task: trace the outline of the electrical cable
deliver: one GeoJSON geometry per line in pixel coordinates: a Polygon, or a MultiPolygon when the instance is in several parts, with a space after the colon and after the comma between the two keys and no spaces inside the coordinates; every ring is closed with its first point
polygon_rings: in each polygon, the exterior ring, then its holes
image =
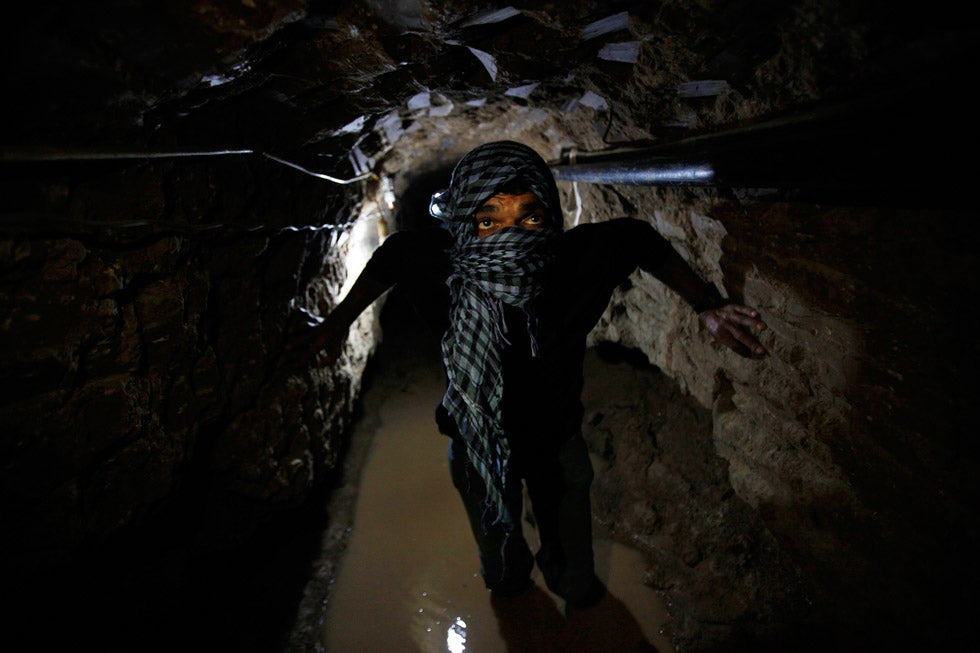
{"type": "Polygon", "coordinates": [[[70,161],[129,160],[179,158],[238,155],[259,155],[319,179],[342,185],[350,184],[367,178],[376,177],[374,173],[369,171],[348,179],[342,179],[329,175],[312,171],[297,164],[268,153],[249,149],[239,150],[192,151],[186,152],[36,152],[22,153],[0,152],[0,162],[47,162],[70,161]]]}
{"type": "MultiPolygon", "coordinates": [[[[160,220],[145,220],[122,222],[76,219],[61,214],[13,213],[0,213],[0,233],[7,235],[37,234],[42,231],[44,237],[97,237],[96,231],[117,236],[123,233],[134,235],[128,245],[173,236],[195,238],[209,236],[252,235],[275,236],[285,232],[318,231],[343,231],[353,226],[354,221],[337,224],[304,225],[300,226],[289,225],[284,227],[265,225],[242,226],[220,223],[194,224],[160,220]],[[150,231],[136,234],[142,228],[150,231]]],[[[228,150],[173,152],[30,152],[24,153],[0,152],[0,163],[15,162],[108,161],[119,160],[141,160],[239,155],[258,155],[313,177],[341,185],[346,185],[375,176],[373,172],[367,172],[346,180],[312,171],[297,164],[268,153],[248,149],[228,150]]]]}
{"type": "Polygon", "coordinates": [[[243,237],[263,237],[273,239],[283,234],[306,232],[330,232],[336,235],[353,227],[356,221],[348,221],[344,223],[296,226],[292,225],[282,226],[263,225],[241,226],[231,224],[213,223],[197,225],[160,220],[143,220],[118,223],[107,221],[70,219],[60,215],[22,214],[0,214],[0,236],[15,239],[26,237],[32,240],[45,240],[74,239],[100,249],[128,249],[144,247],[166,238],[178,238],[193,241],[227,243],[243,237]]]}

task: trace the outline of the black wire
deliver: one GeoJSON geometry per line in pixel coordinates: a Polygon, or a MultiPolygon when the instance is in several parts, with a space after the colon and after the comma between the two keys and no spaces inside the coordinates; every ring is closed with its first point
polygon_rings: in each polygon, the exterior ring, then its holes
{"type": "Polygon", "coordinates": [[[301,232],[342,231],[354,226],[354,221],[337,224],[286,226],[258,225],[247,226],[219,223],[212,223],[196,225],[165,220],[146,220],[119,222],[74,219],[61,215],[20,213],[0,214],[0,234],[14,238],[50,239],[71,238],[100,242],[104,246],[134,247],[149,244],[164,238],[179,237],[194,240],[223,240],[246,236],[274,237],[289,232],[301,232]],[[148,230],[140,234],[138,230],[148,230]]]}

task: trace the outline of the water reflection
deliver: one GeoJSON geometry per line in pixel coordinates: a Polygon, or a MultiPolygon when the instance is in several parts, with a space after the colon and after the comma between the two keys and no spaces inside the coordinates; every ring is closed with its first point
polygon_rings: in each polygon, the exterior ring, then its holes
{"type": "Polygon", "coordinates": [[[464,653],[466,646],[466,624],[461,618],[457,617],[455,622],[449,629],[447,635],[446,643],[449,653],[464,653]]]}

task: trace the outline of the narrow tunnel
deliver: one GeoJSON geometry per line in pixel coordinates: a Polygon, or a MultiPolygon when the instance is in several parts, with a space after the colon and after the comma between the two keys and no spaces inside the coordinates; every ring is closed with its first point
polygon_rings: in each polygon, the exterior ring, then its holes
{"type": "Polygon", "coordinates": [[[649,221],[701,276],[732,298],[762,311],[768,356],[744,360],[711,341],[688,306],[654,277],[638,271],[619,287],[590,335],[583,432],[598,476],[592,490],[598,539],[637,554],[636,583],[662,600],[672,648],[689,651],[966,651],[972,646],[978,572],[976,368],[977,226],[970,158],[978,130],[965,95],[977,32],[959,10],[900,9],[878,2],[536,2],[523,5],[425,0],[166,2],[143,8],[126,0],[105,0],[101,12],[69,2],[16,10],[4,28],[7,117],[0,126],[0,248],[2,481],[0,485],[0,557],[9,598],[0,645],[15,651],[95,646],[107,651],[164,650],[316,651],[342,561],[371,442],[360,435],[408,361],[433,355],[438,337],[424,321],[426,288],[398,287],[358,318],[335,365],[289,370],[281,363],[298,315],[328,316],[374,250],[392,233],[431,225],[427,204],[461,155],[482,142],[512,138],[536,149],[557,174],[565,228],[629,216],[649,221]]]}

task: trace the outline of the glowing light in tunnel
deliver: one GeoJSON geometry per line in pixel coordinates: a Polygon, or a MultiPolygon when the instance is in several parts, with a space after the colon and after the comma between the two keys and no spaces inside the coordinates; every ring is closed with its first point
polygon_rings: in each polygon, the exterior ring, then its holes
{"type": "Polygon", "coordinates": [[[447,647],[450,653],[464,653],[466,646],[466,623],[458,616],[455,621],[448,631],[446,641],[447,647]]]}
{"type": "Polygon", "coordinates": [[[338,244],[347,246],[347,254],[344,260],[346,271],[346,280],[340,292],[340,297],[344,297],[379,244],[378,231],[379,207],[375,202],[366,202],[362,207],[360,216],[355,221],[350,231],[343,235],[348,237],[341,240],[338,244]]]}
{"type": "Polygon", "coordinates": [[[383,175],[381,183],[384,204],[389,211],[395,209],[395,201],[396,199],[391,178],[383,175]]]}

